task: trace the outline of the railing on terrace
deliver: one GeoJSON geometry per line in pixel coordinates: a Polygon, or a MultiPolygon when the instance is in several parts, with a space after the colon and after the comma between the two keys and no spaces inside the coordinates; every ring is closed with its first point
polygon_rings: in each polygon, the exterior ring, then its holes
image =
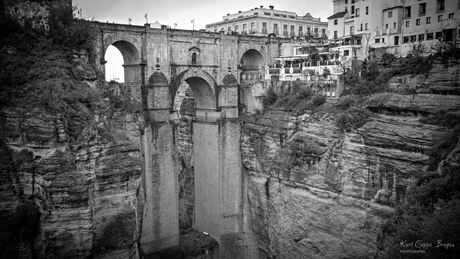
{"type": "MultiPolygon", "coordinates": [[[[298,73],[305,69],[306,68],[310,67],[327,66],[336,65],[340,65],[340,61],[338,60],[329,60],[325,61],[311,61],[303,62],[300,68],[298,63],[294,66],[293,67],[294,73],[298,73]]],[[[272,74],[277,74],[281,71],[282,66],[278,64],[273,64],[275,65],[269,65],[269,73],[272,74]]],[[[284,67],[284,72],[286,73],[290,73],[290,67],[284,67]]]]}

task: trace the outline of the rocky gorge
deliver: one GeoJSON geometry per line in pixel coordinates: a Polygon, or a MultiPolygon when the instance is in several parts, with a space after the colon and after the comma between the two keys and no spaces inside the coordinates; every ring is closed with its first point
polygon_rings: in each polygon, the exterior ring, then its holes
{"type": "MultiPolygon", "coordinates": [[[[353,95],[327,99],[320,107],[294,114],[286,109],[268,109],[260,114],[247,114],[240,116],[241,134],[240,144],[244,182],[244,206],[247,246],[253,246],[257,258],[383,258],[390,244],[382,227],[394,213],[397,206],[408,202],[412,188],[429,175],[443,175],[446,168],[459,166],[460,146],[458,134],[444,157],[434,165],[432,148],[453,129],[444,123],[432,123],[446,114],[458,115],[460,104],[460,62],[453,60],[446,62],[436,60],[427,74],[396,76],[389,81],[389,91],[371,94],[362,105],[370,115],[359,126],[351,129],[342,129],[336,120],[344,110],[339,104],[346,98],[359,98],[353,95]]],[[[33,55],[11,44],[0,50],[2,65],[2,102],[0,113],[0,198],[0,241],[2,258],[144,258],[139,243],[144,201],[141,180],[143,172],[140,136],[143,129],[141,108],[129,86],[105,82],[97,68],[92,65],[90,52],[84,49],[73,51],[70,57],[60,51],[35,48],[33,55]],[[14,94],[24,94],[7,88],[7,84],[29,90],[38,89],[18,102],[14,94]],[[55,97],[66,101],[63,109],[56,109],[55,97]],[[26,58],[26,54],[39,56],[32,61],[26,58]],[[36,64],[29,67],[21,59],[36,64]],[[68,93],[56,91],[62,88],[68,93]]],[[[190,235],[194,222],[194,171],[192,158],[193,148],[193,93],[185,91],[180,113],[184,115],[177,124],[177,158],[179,194],[179,223],[183,236],[190,235]]],[[[216,243],[208,237],[198,236],[204,242],[192,243],[202,251],[187,256],[191,258],[217,258],[216,243]]],[[[454,235],[449,242],[460,245],[454,235]]]]}

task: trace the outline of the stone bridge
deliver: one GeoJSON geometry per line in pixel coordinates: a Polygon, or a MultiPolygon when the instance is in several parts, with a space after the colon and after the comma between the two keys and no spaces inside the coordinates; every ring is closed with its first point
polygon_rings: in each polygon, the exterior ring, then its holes
{"type": "Polygon", "coordinates": [[[99,35],[97,45],[97,61],[102,71],[105,63],[104,56],[107,47],[112,45],[119,49],[124,59],[125,82],[138,90],[137,95],[143,102],[144,116],[141,122],[143,163],[142,194],[145,199],[143,210],[141,236],[141,244],[143,251],[147,254],[177,245],[179,240],[178,168],[177,163],[177,130],[178,116],[173,104],[177,90],[182,83],[186,82],[192,89],[195,97],[196,116],[193,122],[193,163],[195,175],[195,229],[208,233],[219,242],[221,257],[226,258],[235,258],[242,257],[241,241],[244,237],[244,214],[243,210],[244,188],[240,149],[240,135],[239,108],[253,105],[251,89],[242,89],[241,85],[249,86],[240,80],[250,80],[254,83],[263,83],[264,65],[274,63],[274,57],[280,56],[282,41],[290,42],[290,39],[273,38],[171,29],[164,27],[160,29],[152,29],[149,25],[139,26],[112,24],[95,22],[99,35]]]}

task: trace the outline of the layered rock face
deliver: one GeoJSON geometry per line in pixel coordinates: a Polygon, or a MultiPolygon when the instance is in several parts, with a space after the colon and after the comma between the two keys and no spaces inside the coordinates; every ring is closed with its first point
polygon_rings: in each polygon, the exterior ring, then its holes
{"type": "MultiPolygon", "coordinates": [[[[71,141],[68,132],[69,125],[61,118],[41,111],[1,111],[7,131],[7,145],[3,146],[3,152],[8,154],[10,162],[15,164],[11,171],[2,169],[2,177],[6,180],[1,184],[9,188],[2,188],[2,197],[9,197],[1,200],[2,212],[13,216],[18,213],[15,208],[25,200],[31,200],[38,204],[41,216],[39,221],[40,233],[34,248],[40,258],[87,258],[91,256],[106,255],[110,258],[128,258],[130,253],[138,253],[133,244],[138,235],[137,194],[140,182],[141,168],[139,146],[124,135],[134,136],[139,134],[132,116],[124,116],[117,118],[121,121],[111,121],[111,127],[97,125],[84,127],[75,141],[71,141]],[[116,131],[114,139],[108,140],[102,134],[101,129],[110,130],[116,131]]],[[[105,119],[99,119],[99,124],[107,123],[105,119]]]]}
{"type": "MultiPolygon", "coordinates": [[[[460,96],[427,94],[405,95],[388,93],[373,96],[367,105],[374,113],[364,126],[351,132],[342,132],[335,124],[334,115],[322,112],[294,117],[285,112],[274,112],[245,120],[242,135],[242,154],[244,166],[249,174],[248,193],[250,206],[251,226],[259,246],[261,258],[374,258],[379,256],[380,225],[392,211],[392,206],[404,201],[407,189],[427,170],[429,158],[427,153],[435,138],[447,130],[439,126],[420,123],[421,115],[450,110],[458,110],[460,106],[460,96]]],[[[459,80],[454,72],[450,82],[443,80],[441,85],[457,87],[459,80]]],[[[439,75],[430,75],[427,80],[434,84],[431,78],[439,75]]]]}
{"type": "MultiPolygon", "coordinates": [[[[83,121],[79,118],[68,117],[39,108],[28,110],[17,108],[3,108],[0,112],[2,137],[0,141],[1,158],[0,211],[3,219],[0,225],[2,247],[9,247],[1,251],[1,257],[10,258],[17,256],[24,258],[47,258],[137,258],[136,242],[139,232],[138,200],[141,173],[140,134],[136,115],[117,109],[111,109],[107,99],[97,113],[83,121]]],[[[89,65],[86,53],[81,55],[77,53],[74,61],[76,65],[72,70],[73,78],[92,87],[102,84],[98,79],[97,72],[89,65]]]]}

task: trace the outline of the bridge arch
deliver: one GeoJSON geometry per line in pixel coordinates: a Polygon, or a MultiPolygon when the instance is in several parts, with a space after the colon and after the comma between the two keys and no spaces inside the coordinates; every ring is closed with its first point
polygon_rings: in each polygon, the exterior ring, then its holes
{"type": "Polygon", "coordinates": [[[246,50],[243,54],[240,59],[243,69],[248,68],[248,69],[252,69],[259,68],[264,66],[264,58],[262,54],[257,50],[253,48],[251,48],[246,50]]]}
{"type": "Polygon", "coordinates": [[[241,58],[242,70],[240,76],[241,87],[240,91],[241,101],[244,104],[246,112],[252,113],[258,110],[262,109],[262,105],[261,98],[262,98],[265,86],[264,78],[265,70],[265,63],[263,55],[257,50],[253,48],[248,48],[243,54],[241,58]]]}
{"type": "Polygon", "coordinates": [[[124,60],[125,64],[139,64],[141,61],[141,57],[140,52],[142,48],[142,42],[141,38],[134,35],[129,35],[118,33],[106,33],[103,40],[104,44],[104,53],[111,44],[118,49],[122,53],[124,60]]]}
{"type": "Polygon", "coordinates": [[[180,73],[171,85],[170,90],[171,96],[171,100],[174,100],[177,91],[181,84],[187,83],[193,91],[195,97],[196,109],[216,109],[218,106],[218,102],[217,97],[220,91],[220,89],[211,75],[199,68],[191,68],[180,73]]]}
{"type": "Polygon", "coordinates": [[[119,50],[123,57],[125,64],[138,64],[140,63],[139,52],[135,46],[131,43],[127,41],[121,40],[112,43],[111,45],[115,47],[119,50]]]}
{"type": "MultiPolygon", "coordinates": [[[[141,77],[140,66],[142,58],[141,51],[142,46],[140,38],[128,35],[122,36],[116,33],[114,34],[104,35],[103,42],[103,50],[104,56],[110,46],[115,47],[121,54],[123,58],[123,72],[125,80],[124,79],[125,83],[141,83],[142,79],[141,77]]],[[[106,71],[107,74],[107,68],[106,71]]]]}

